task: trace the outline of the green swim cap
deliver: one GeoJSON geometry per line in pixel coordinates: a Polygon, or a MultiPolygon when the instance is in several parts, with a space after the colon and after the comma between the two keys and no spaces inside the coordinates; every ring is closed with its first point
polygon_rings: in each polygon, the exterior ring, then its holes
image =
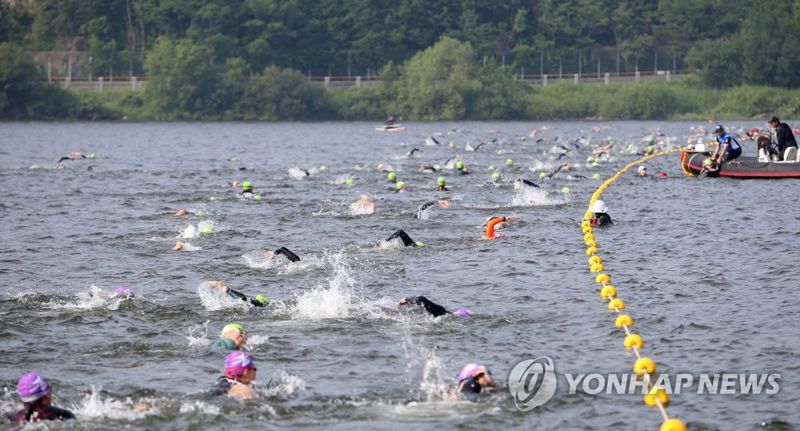
{"type": "Polygon", "coordinates": [[[260,194],[256,194],[253,198],[254,200],[258,201],[262,200],[262,196],[260,194]]]}
{"type": "Polygon", "coordinates": [[[570,193],[570,188],[568,186],[564,186],[563,188],[562,186],[561,192],[565,194],[570,193]]]}
{"type": "Polygon", "coordinates": [[[713,166],[713,160],[710,158],[706,158],[703,163],[705,167],[706,166],[713,166]]]}
{"type": "Polygon", "coordinates": [[[241,332],[246,332],[244,327],[242,324],[238,323],[230,323],[232,324],[227,324],[222,330],[221,335],[223,335],[229,331],[233,330],[237,330],[241,332]]]}
{"type": "Polygon", "coordinates": [[[425,243],[421,241],[418,241],[415,243],[417,247],[424,247],[425,245],[425,243]]]}
{"type": "Polygon", "coordinates": [[[395,171],[389,171],[387,175],[387,180],[391,182],[395,182],[397,177],[397,175],[395,171]]]}
{"type": "Polygon", "coordinates": [[[256,301],[264,305],[268,305],[269,303],[269,301],[266,295],[261,294],[257,294],[255,298],[256,301]]]}
{"type": "Polygon", "coordinates": [[[595,173],[592,175],[592,179],[598,180],[600,179],[600,175],[599,173],[595,173]]]}
{"type": "Polygon", "coordinates": [[[348,177],[344,182],[345,185],[352,186],[354,183],[354,179],[352,177],[348,177]]]}
{"type": "Polygon", "coordinates": [[[448,145],[449,145],[449,148],[455,148],[455,143],[452,141],[450,141],[448,145]]]}
{"type": "Polygon", "coordinates": [[[499,172],[493,172],[491,176],[492,181],[497,182],[501,180],[501,174],[500,176],[499,172]]]}
{"type": "Polygon", "coordinates": [[[513,166],[513,160],[509,158],[505,162],[506,166],[513,166]]]}
{"type": "Polygon", "coordinates": [[[543,179],[547,177],[548,174],[545,172],[540,172],[539,175],[539,179],[543,179]]]}
{"type": "Polygon", "coordinates": [[[92,153],[88,155],[88,158],[91,159],[95,159],[96,157],[95,153],[92,153]]]}
{"type": "Polygon", "coordinates": [[[404,182],[400,181],[399,180],[396,184],[396,189],[399,190],[404,189],[406,185],[405,184],[404,182]]]}
{"type": "Polygon", "coordinates": [[[215,230],[214,226],[210,224],[206,224],[201,228],[201,232],[204,233],[213,233],[215,230]]]}
{"type": "Polygon", "coordinates": [[[437,179],[437,185],[445,186],[446,180],[444,176],[439,176],[437,179]]]}
{"type": "Polygon", "coordinates": [[[458,160],[455,165],[457,169],[462,169],[464,168],[464,164],[463,161],[459,160],[458,160]]]}
{"type": "Polygon", "coordinates": [[[243,190],[247,190],[252,189],[252,185],[251,182],[246,180],[241,185],[243,190]]]}

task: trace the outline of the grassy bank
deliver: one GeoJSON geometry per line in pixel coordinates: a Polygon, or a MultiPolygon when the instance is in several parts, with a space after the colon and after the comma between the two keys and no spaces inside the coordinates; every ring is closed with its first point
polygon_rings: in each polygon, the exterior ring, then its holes
{"type": "MultiPolygon", "coordinates": [[[[508,103],[516,106],[508,111],[516,114],[507,117],[490,114],[487,118],[465,117],[472,120],[561,120],[584,119],[609,120],[722,120],[761,119],[776,115],[782,118],[800,118],[800,91],[760,86],[742,86],[721,90],[701,86],[691,77],[678,82],[647,82],[605,85],[561,83],[542,88],[529,86],[508,103]]],[[[332,109],[315,120],[381,120],[386,113],[395,112],[391,89],[379,85],[346,90],[324,91],[323,96],[332,109]]],[[[77,99],[79,108],[75,117],[82,119],[103,119],[156,120],[144,108],[143,94],[124,89],[115,89],[102,92],[84,91],[71,92],[77,99]]],[[[409,120],[420,120],[402,112],[398,112],[409,120]]]]}

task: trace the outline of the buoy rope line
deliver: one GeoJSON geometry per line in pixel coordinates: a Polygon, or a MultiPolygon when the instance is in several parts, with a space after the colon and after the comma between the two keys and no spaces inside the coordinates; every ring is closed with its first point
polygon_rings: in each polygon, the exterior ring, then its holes
{"type": "Polygon", "coordinates": [[[694,174],[686,167],[684,163],[686,158],[688,157],[688,153],[689,152],[683,151],[681,155],[680,163],[682,170],[686,176],[694,176],[694,174]]]}
{"type": "MultiPolygon", "coordinates": [[[[599,255],[591,221],[593,214],[588,208],[584,215],[581,226],[587,248],[586,255],[590,256],[588,260],[591,272],[597,274],[594,281],[601,286],[600,295],[603,301],[607,301],[609,310],[617,314],[614,324],[626,333],[623,344],[626,349],[632,350],[636,357],[633,369],[635,375],[643,378],[647,389],[644,398],[645,405],[656,407],[663,419],[659,431],[686,431],[685,423],[676,418],[670,418],[665,408],[669,403],[669,395],[664,388],[653,384],[654,374],[656,370],[656,363],[650,358],[642,355],[641,350],[644,346],[644,341],[640,335],[631,331],[634,321],[630,315],[622,312],[625,308],[625,304],[617,295],[617,290],[611,283],[611,277],[605,273],[602,259],[599,255]]],[[[589,209],[599,199],[609,186],[618,180],[625,173],[637,165],[657,157],[663,156],[682,150],[676,149],[659,152],[646,156],[628,164],[607,179],[594,191],[589,202],[589,209]]]]}

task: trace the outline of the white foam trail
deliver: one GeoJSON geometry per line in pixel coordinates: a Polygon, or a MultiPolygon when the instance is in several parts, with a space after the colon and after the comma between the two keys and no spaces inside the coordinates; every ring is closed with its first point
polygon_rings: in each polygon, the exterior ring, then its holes
{"type": "Polygon", "coordinates": [[[136,420],[151,415],[160,415],[162,410],[151,401],[141,401],[135,404],[129,397],[124,401],[115,400],[109,397],[103,398],[100,393],[102,388],[96,388],[92,386],[91,393],[85,396],[84,400],[73,410],[76,416],[79,420],[104,418],[113,419],[136,420]]]}
{"type": "Polygon", "coordinates": [[[517,191],[511,201],[511,205],[516,206],[548,206],[561,205],[568,202],[568,198],[562,194],[558,197],[550,197],[546,189],[524,186],[516,190],[517,191]]]}
{"type": "Polygon", "coordinates": [[[247,302],[237,298],[234,298],[212,287],[206,282],[197,287],[197,292],[203,306],[209,311],[216,311],[226,309],[248,309],[251,305],[247,302]]]}
{"type": "Polygon", "coordinates": [[[302,378],[288,373],[285,371],[281,370],[274,373],[266,387],[258,391],[267,396],[286,396],[295,394],[306,389],[306,383],[302,378]]]}
{"type": "Polygon", "coordinates": [[[293,167],[287,170],[290,176],[294,179],[300,180],[308,176],[306,171],[303,170],[298,167],[293,167]]]}
{"type": "Polygon", "coordinates": [[[219,415],[220,411],[220,407],[212,404],[208,404],[204,402],[200,401],[195,401],[193,402],[185,402],[180,405],[179,412],[182,414],[189,414],[187,413],[197,412],[211,416],[215,416],[219,415]]]}
{"type": "Polygon", "coordinates": [[[182,239],[190,239],[199,237],[202,234],[206,234],[213,233],[216,229],[215,223],[211,220],[203,220],[196,225],[192,224],[186,226],[181,232],[179,236],[182,239]]]}
{"type": "Polygon", "coordinates": [[[195,325],[189,328],[187,338],[189,347],[202,347],[210,345],[212,342],[208,337],[208,326],[211,321],[206,321],[200,325],[195,325]]]}
{"type": "Polygon", "coordinates": [[[408,360],[407,367],[407,379],[412,388],[412,393],[415,393],[415,398],[420,398],[426,400],[443,400],[447,398],[448,384],[444,377],[445,368],[441,359],[431,350],[414,341],[407,327],[403,337],[403,347],[406,359],[408,360]]]}
{"type": "Polygon", "coordinates": [[[77,300],[73,302],[60,302],[52,298],[45,306],[52,309],[83,310],[87,310],[96,308],[105,307],[111,310],[116,310],[121,303],[125,301],[125,298],[119,297],[114,292],[107,292],[92,284],[88,292],[80,292],[75,295],[77,300]]]}
{"type": "Polygon", "coordinates": [[[242,256],[243,261],[247,267],[255,269],[268,269],[275,266],[274,261],[267,259],[263,252],[259,251],[250,252],[242,256]]]}
{"type": "Polygon", "coordinates": [[[197,225],[190,224],[192,225],[188,225],[181,231],[180,236],[180,238],[185,239],[195,238],[199,236],[199,231],[196,226],[197,225]]]}
{"type": "Polygon", "coordinates": [[[353,293],[355,282],[352,271],[342,254],[332,256],[333,275],[328,279],[328,288],[318,287],[297,296],[297,315],[302,318],[316,320],[330,318],[350,317],[350,306],[354,300],[353,293]]]}
{"type": "Polygon", "coordinates": [[[269,336],[265,335],[252,335],[248,334],[246,346],[250,348],[260,345],[264,344],[268,344],[269,336]]]}

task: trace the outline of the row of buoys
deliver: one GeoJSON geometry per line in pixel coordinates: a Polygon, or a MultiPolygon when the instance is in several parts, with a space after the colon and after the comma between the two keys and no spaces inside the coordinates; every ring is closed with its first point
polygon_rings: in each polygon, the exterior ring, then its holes
{"type": "MultiPolygon", "coordinates": [[[[666,411],[666,407],[669,403],[669,395],[663,387],[652,384],[652,377],[656,370],[656,364],[651,358],[641,355],[640,351],[644,346],[644,340],[639,334],[633,333],[630,328],[634,325],[634,319],[628,314],[622,313],[626,306],[623,300],[618,297],[617,289],[611,284],[611,277],[605,271],[602,258],[598,255],[599,251],[590,220],[593,213],[588,209],[581,224],[586,250],[590,272],[596,274],[595,282],[601,286],[600,295],[603,301],[607,301],[608,309],[617,314],[614,325],[624,331],[626,335],[623,341],[623,346],[627,349],[633,351],[637,358],[633,366],[634,374],[645,379],[648,389],[644,397],[645,405],[656,407],[662,415],[663,421],[660,427],[660,431],[686,431],[686,426],[682,421],[676,418],[670,418],[666,411]]],[[[675,151],[665,151],[644,157],[625,166],[601,184],[592,195],[589,204],[589,209],[599,199],[608,187],[616,181],[626,172],[635,166],[651,159],[668,154],[675,151]]]]}

